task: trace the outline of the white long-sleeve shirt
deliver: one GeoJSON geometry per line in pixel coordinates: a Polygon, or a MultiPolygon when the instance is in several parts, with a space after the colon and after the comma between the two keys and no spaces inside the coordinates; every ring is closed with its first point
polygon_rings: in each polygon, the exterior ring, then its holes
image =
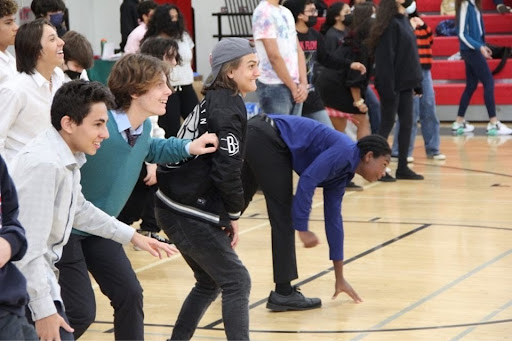
{"type": "Polygon", "coordinates": [[[9,165],[10,161],[28,142],[40,133],[51,126],[50,110],[53,97],[64,81],[64,74],[60,68],[56,68],[51,75],[52,85],[51,91],[49,81],[36,71],[32,76],[25,73],[19,73],[0,87],[0,153],[9,165]]]}
{"type": "Polygon", "coordinates": [[[4,52],[0,51],[0,84],[4,83],[8,80],[13,77],[17,74],[16,67],[16,62],[14,57],[7,51],[4,52]]]}
{"type": "Polygon", "coordinates": [[[15,263],[27,280],[27,287],[30,298],[29,305],[34,321],[38,320],[56,313],[54,301],[62,302],[55,265],[61,258],[63,247],[67,243],[72,227],[93,234],[125,244],[131,240],[135,230],[105,213],[86,200],[81,191],[80,178],[80,168],[86,161],[84,153],[73,154],[58,132],[52,127],[40,134],[26,145],[12,161],[10,171],[18,192],[19,206],[19,220],[25,229],[28,246],[27,252],[22,260],[15,263]]]}

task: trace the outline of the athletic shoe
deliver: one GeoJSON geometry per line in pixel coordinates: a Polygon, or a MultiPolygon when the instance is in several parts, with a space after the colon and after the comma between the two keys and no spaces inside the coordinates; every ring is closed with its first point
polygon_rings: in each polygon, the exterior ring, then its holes
{"type": "Polygon", "coordinates": [[[303,295],[300,291],[299,287],[294,286],[291,294],[286,296],[278,294],[277,292],[271,291],[266,307],[273,311],[280,311],[278,312],[293,310],[306,310],[313,309],[321,307],[321,300],[318,298],[308,298],[303,295]]]}
{"type": "MultiPolygon", "coordinates": [[[[407,163],[414,163],[414,157],[412,156],[408,156],[407,159],[407,163]]],[[[391,162],[398,162],[398,156],[391,156],[391,162]]]]}
{"type": "Polygon", "coordinates": [[[161,237],[158,233],[154,232],[146,231],[141,229],[137,229],[137,233],[150,237],[159,241],[160,242],[170,244],[172,244],[167,238],[161,237]]]}
{"type": "Polygon", "coordinates": [[[427,155],[428,160],[429,159],[438,160],[445,160],[446,158],[447,157],[443,154],[441,153],[437,153],[439,154],[427,155]]]}
{"type": "Polygon", "coordinates": [[[456,132],[458,134],[463,134],[465,133],[474,131],[474,126],[472,125],[468,122],[464,120],[465,121],[460,122],[460,123],[456,121],[452,123],[452,132],[456,132]]]}
{"type": "Polygon", "coordinates": [[[396,179],[407,180],[422,180],[425,178],[421,175],[416,173],[409,168],[407,166],[406,168],[402,169],[396,171],[396,179]]]}
{"type": "Polygon", "coordinates": [[[385,175],[380,178],[379,181],[384,182],[396,182],[396,179],[390,175],[391,174],[386,171],[385,175]]]}
{"type": "Polygon", "coordinates": [[[493,124],[489,122],[487,126],[487,134],[491,136],[502,135],[508,135],[512,134],[512,129],[509,128],[504,124],[499,121],[497,121],[493,124]]]}
{"type": "Polygon", "coordinates": [[[501,14],[512,13],[512,8],[503,4],[498,4],[496,8],[499,14],[501,14]]]}

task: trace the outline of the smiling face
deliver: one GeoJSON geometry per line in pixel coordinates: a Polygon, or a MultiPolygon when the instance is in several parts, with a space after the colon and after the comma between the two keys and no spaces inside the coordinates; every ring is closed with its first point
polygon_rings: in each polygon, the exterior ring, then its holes
{"type": "Polygon", "coordinates": [[[14,45],[15,37],[18,29],[18,25],[16,23],[15,15],[8,15],[0,18],[0,51],[5,52],[8,46],[14,45]]]}
{"type": "Polygon", "coordinates": [[[64,62],[64,55],[63,51],[64,41],[59,38],[54,28],[48,25],[44,25],[41,40],[41,44],[42,48],[37,62],[38,66],[42,66],[50,68],[54,68],[63,64],[64,62]]]}
{"type": "Polygon", "coordinates": [[[360,175],[366,180],[370,182],[373,182],[378,180],[384,175],[386,168],[389,165],[391,156],[389,155],[382,155],[376,158],[373,156],[373,152],[369,151],[362,159],[357,172],[360,175]]]}
{"type": "Polygon", "coordinates": [[[134,105],[138,107],[141,111],[146,112],[149,116],[156,115],[160,116],[166,113],[166,105],[168,98],[172,93],[171,89],[167,85],[167,77],[163,72],[160,79],[145,93],[141,95],[132,95],[132,106],[134,105]]]}
{"type": "Polygon", "coordinates": [[[234,80],[237,85],[238,89],[243,96],[250,92],[256,91],[256,81],[260,74],[259,67],[259,60],[256,54],[252,53],[242,57],[239,66],[235,69],[228,72],[228,77],[234,80]]]}
{"type": "Polygon", "coordinates": [[[80,125],[70,120],[68,116],[64,116],[63,120],[69,120],[69,123],[63,125],[68,133],[67,143],[73,153],[80,152],[90,155],[95,155],[97,151],[101,146],[101,142],[109,137],[108,130],[106,124],[108,120],[107,108],[104,102],[98,102],[91,105],[89,112],[80,125]]]}

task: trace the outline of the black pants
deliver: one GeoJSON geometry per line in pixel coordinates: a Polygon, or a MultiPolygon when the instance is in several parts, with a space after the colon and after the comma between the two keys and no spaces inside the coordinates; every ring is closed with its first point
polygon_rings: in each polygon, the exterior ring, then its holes
{"type": "Polygon", "coordinates": [[[97,236],[84,236],[71,234],[68,243],[64,246],[62,258],[56,265],[60,272],[59,281],[61,288],[61,294],[71,326],[75,329],[74,335],[77,340],[94,321],[96,310],[95,298],[88,272],[90,272],[98,284],[103,294],[109,298],[114,309],[115,340],[144,340],[144,320],[142,288],[123,249],[122,245],[109,239],[105,239],[97,236]]]}
{"type": "Polygon", "coordinates": [[[175,92],[169,96],[166,107],[166,114],[158,118],[158,125],[165,130],[165,137],[168,138],[176,135],[181,125],[181,121],[180,118],[186,118],[198,103],[198,99],[192,85],[182,85],[184,86],[177,87],[175,92]]]}
{"type": "Polygon", "coordinates": [[[290,151],[275,128],[263,120],[263,116],[257,116],[248,121],[247,142],[245,160],[242,172],[242,178],[244,189],[245,205],[248,205],[259,186],[263,192],[266,200],[267,209],[271,225],[272,239],[273,272],[275,283],[284,283],[298,278],[295,245],[295,231],[292,227],[292,219],[291,214],[293,195],[293,171],[290,151]]]}
{"type": "MultiPolygon", "coordinates": [[[[66,323],[70,324],[65,312],[60,301],[54,301],[55,306],[58,314],[66,321],[66,323]]],[[[61,340],[75,340],[74,335],[61,327],[60,326],[59,332],[61,340]]],[[[30,310],[27,305],[26,310],[26,316],[27,322],[31,324],[31,325],[35,325],[34,321],[32,320],[32,316],[30,310]]],[[[26,340],[28,339],[24,339],[22,340],[26,340]]],[[[37,333],[36,336],[37,337],[37,333]]]]}
{"type": "Polygon", "coordinates": [[[381,116],[382,118],[379,133],[382,136],[387,139],[394,125],[396,115],[398,115],[398,119],[400,123],[400,127],[398,135],[398,158],[398,169],[402,169],[407,167],[407,159],[411,133],[413,117],[413,94],[412,89],[401,91],[397,97],[392,99],[381,98],[381,116]]]}
{"type": "Polygon", "coordinates": [[[159,232],[160,230],[156,222],[154,209],[155,211],[155,194],[158,188],[156,184],[151,186],[147,186],[144,181],[144,179],[147,175],[147,171],[146,164],[143,162],[140,174],[136,184],[130,196],[123,209],[117,218],[120,221],[128,225],[130,225],[136,221],[142,219],[140,226],[142,230],[152,232],[159,232]]]}

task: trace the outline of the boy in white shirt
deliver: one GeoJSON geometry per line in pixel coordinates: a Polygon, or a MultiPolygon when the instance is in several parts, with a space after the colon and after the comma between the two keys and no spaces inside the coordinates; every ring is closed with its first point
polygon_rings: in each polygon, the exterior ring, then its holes
{"type": "Polygon", "coordinates": [[[51,108],[51,118],[52,126],[27,144],[14,159],[12,163],[13,180],[18,190],[20,209],[19,220],[25,228],[29,247],[25,257],[16,264],[27,280],[27,286],[30,298],[28,306],[39,337],[43,340],[73,340],[73,330],[69,325],[65,314],[56,273],[55,263],[61,258],[63,246],[68,242],[72,227],[125,244],[129,242],[157,257],[162,249],[169,256],[177,252],[174,247],[136,233],[135,230],[105,213],[86,200],[81,191],[80,178],[80,168],[85,162],[85,154],[94,155],[101,146],[101,142],[109,137],[106,124],[108,120],[107,107],[111,107],[114,100],[109,90],[98,82],[89,82],[77,80],[65,84],[57,93],[51,108]]]}

